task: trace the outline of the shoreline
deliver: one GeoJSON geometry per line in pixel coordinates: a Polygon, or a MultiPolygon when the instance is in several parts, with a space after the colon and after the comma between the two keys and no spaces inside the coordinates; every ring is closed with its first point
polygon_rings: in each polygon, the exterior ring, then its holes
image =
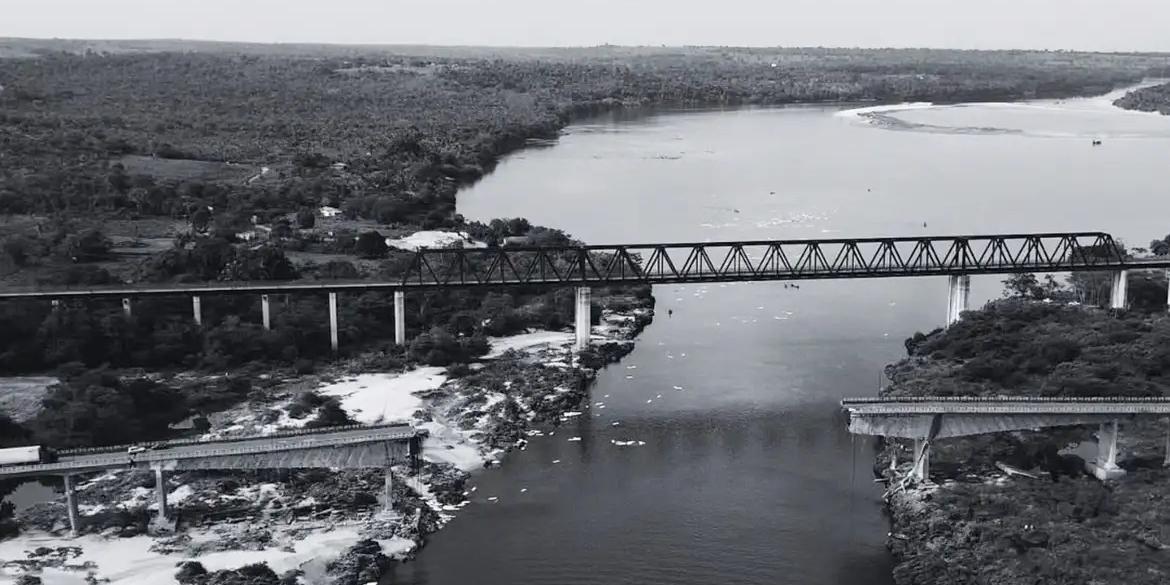
{"type": "MultiPolygon", "coordinates": [[[[894,560],[893,578],[897,585],[947,585],[967,583],[1165,583],[1168,567],[1158,552],[1170,549],[1164,527],[1170,519],[1170,503],[1161,495],[1170,470],[1164,467],[1166,429],[1160,420],[1125,421],[1119,439],[1119,465],[1128,472],[1123,478],[1103,482],[1085,472],[1085,460],[1096,455],[1094,424],[947,438],[931,446],[930,481],[887,491],[885,506],[891,526],[886,546],[894,560]]],[[[1127,352],[1122,369],[1134,364],[1153,363],[1144,350],[1170,322],[1164,315],[1132,312],[1118,316],[1102,310],[1035,302],[1001,301],[965,316],[958,327],[919,340],[928,347],[886,368],[891,382],[881,396],[920,396],[940,393],[958,395],[1019,395],[1036,392],[1034,379],[1007,386],[971,375],[963,366],[984,359],[979,356],[955,362],[939,352],[964,351],[962,344],[981,338],[974,331],[1022,325],[1021,333],[1000,334],[1005,344],[1015,342],[1011,335],[1043,346],[1070,334],[1081,336],[1086,363],[1095,363],[1097,352],[1127,352]],[[1100,330],[1135,331],[1135,336],[1120,342],[1090,337],[1100,330]],[[980,321],[970,333],[962,331],[968,319],[980,321]]],[[[882,440],[874,459],[874,476],[890,487],[910,473],[912,454],[906,440],[882,440]],[[896,470],[889,467],[892,457],[899,463],[896,470]]],[[[1144,395],[1157,389],[1133,386],[1148,375],[1140,370],[1108,390],[1101,388],[1087,395],[1144,395]]],[[[1048,396],[1081,396],[1075,392],[1055,392],[1041,384],[1048,396]]],[[[1051,375],[1071,377],[1076,370],[1056,368],[1051,375]]]]}
{"type": "Polygon", "coordinates": [[[494,466],[510,449],[524,449],[530,431],[558,424],[584,400],[598,368],[617,362],[634,348],[634,339],[653,320],[654,297],[598,296],[604,309],[590,350],[578,357],[571,351],[571,333],[532,333],[492,340],[502,348],[477,362],[468,374],[448,378],[444,368],[416,368],[396,374],[366,372],[283,380],[280,391],[213,416],[213,433],[271,432],[309,420],[287,417],[297,394],[309,381],[322,395],[340,397],[343,407],[362,423],[400,418],[432,432],[424,443],[420,473],[394,468],[394,514],[386,514],[376,496],[383,486],[381,469],[318,474],[275,470],[246,473],[178,473],[169,481],[170,499],[182,525],[173,535],[153,536],[144,532],[152,509],[153,479],[134,472],[104,473],[79,485],[82,516],[88,527],[76,541],[65,536],[64,509],[60,499],[32,506],[21,515],[22,535],[0,542],[0,575],[40,574],[64,583],[83,583],[88,574],[126,585],[151,584],[173,577],[178,562],[195,561],[208,571],[229,571],[265,559],[276,573],[302,570],[307,583],[360,583],[355,574],[388,569],[390,562],[408,560],[463,507],[472,504],[467,485],[474,471],[494,466]],[[358,410],[381,399],[382,411],[358,410]],[[617,303],[624,309],[616,312],[604,307],[617,303]]]}

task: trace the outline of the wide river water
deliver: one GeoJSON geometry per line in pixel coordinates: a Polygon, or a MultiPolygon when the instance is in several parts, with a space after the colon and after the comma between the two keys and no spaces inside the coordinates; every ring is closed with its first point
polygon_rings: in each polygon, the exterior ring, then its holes
{"type": "MultiPolygon", "coordinates": [[[[798,289],[771,284],[656,286],[657,316],[626,360],[601,372],[591,398],[607,405],[505,457],[501,468],[477,473],[473,503],[430,540],[416,560],[400,567],[392,582],[422,585],[798,583],[876,585],[891,582],[879,488],[871,482],[872,441],[851,440],[837,411],[839,398],[876,392],[884,365],[903,357],[905,337],[940,326],[946,312],[946,278],[929,278],[803,282],[798,289]],[[610,439],[645,441],[643,446],[618,447],[610,439]]],[[[1139,246],[1170,231],[1170,117],[1122,111],[1096,98],[1026,103],[897,108],[889,113],[902,123],[880,127],[838,107],[804,107],[671,112],[596,119],[572,125],[553,146],[528,149],[506,158],[494,173],[459,195],[459,211],[471,219],[522,216],[537,224],[559,227],[590,244],[1080,230],[1103,230],[1139,246]]],[[[1000,278],[980,277],[973,282],[973,307],[1001,293],[1000,278]]]]}

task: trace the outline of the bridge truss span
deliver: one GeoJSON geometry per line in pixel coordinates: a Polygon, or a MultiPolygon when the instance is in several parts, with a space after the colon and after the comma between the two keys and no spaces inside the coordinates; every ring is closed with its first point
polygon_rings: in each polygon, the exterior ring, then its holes
{"type": "Polygon", "coordinates": [[[423,249],[416,253],[401,282],[404,287],[508,285],[562,285],[643,283],[652,284],[884,277],[1104,270],[1117,270],[1130,266],[1120,247],[1109,234],[1098,232],[884,238],[755,241],[561,247],[530,247],[423,249]]]}

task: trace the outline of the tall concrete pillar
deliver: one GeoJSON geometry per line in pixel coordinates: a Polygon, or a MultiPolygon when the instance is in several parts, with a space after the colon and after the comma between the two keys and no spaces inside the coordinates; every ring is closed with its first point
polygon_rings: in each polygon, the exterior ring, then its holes
{"type": "Polygon", "coordinates": [[[916,482],[926,482],[929,478],[929,446],[926,439],[915,439],[914,444],[914,460],[911,475],[916,482]]]}
{"type": "Polygon", "coordinates": [[[132,314],[132,307],[130,298],[122,298],[122,306],[123,312],[126,317],[130,317],[132,314]]]}
{"type": "Polygon", "coordinates": [[[395,342],[398,345],[405,345],[406,341],[405,302],[405,298],[404,291],[394,291],[394,320],[395,342]]]}
{"type": "Polygon", "coordinates": [[[169,521],[169,512],[167,500],[168,491],[166,481],[166,475],[164,469],[160,466],[154,467],[158,508],[158,515],[156,521],[159,526],[166,525],[169,521]]]}
{"type": "Polygon", "coordinates": [[[1098,433],[1098,453],[1095,461],[1085,463],[1089,472],[1101,480],[1115,479],[1125,475],[1125,471],[1117,466],[1116,462],[1118,449],[1117,444],[1119,430],[1117,421],[1101,424],[1098,433]]]}
{"type": "Polygon", "coordinates": [[[193,317],[195,324],[198,326],[202,326],[203,322],[201,306],[201,297],[195,294],[192,298],[193,317]]]}
{"type": "Polygon", "coordinates": [[[384,473],[384,508],[385,512],[392,512],[394,503],[392,475],[391,467],[387,464],[384,473]]]}
{"type": "Polygon", "coordinates": [[[948,327],[961,319],[961,314],[969,309],[970,275],[951,275],[949,278],[949,286],[948,305],[946,325],[948,327]]]}
{"type": "Polygon", "coordinates": [[[75,488],[72,475],[65,474],[63,478],[66,498],[68,517],[70,528],[70,533],[72,537],[78,537],[80,526],[78,506],[75,492],[75,488]]]}
{"type": "Polygon", "coordinates": [[[1128,273],[1125,269],[1113,273],[1110,308],[1117,309],[1125,309],[1127,304],[1127,281],[1128,273]]]}
{"type": "Polygon", "coordinates": [[[1167,420],[1168,423],[1165,446],[1164,467],[1170,467],[1170,419],[1167,420]]]}
{"type": "Polygon", "coordinates": [[[591,336],[591,289],[588,287],[576,287],[575,325],[576,335],[575,348],[579,351],[584,350],[588,348],[591,336]]]}
{"type": "Polygon", "coordinates": [[[268,294],[261,294],[262,321],[264,330],[268,331],[271,330],[270,307],[270,300],[268,294]]]}
{"type": "Polygon", "coordinates": [[[1167,301],[1167,310],[1170,311],[1170,268],[1166,269],[1166,274],[1168,286],[1167,301]]]}
{"type": "Polygon", "coordinates": [[[328,292],[329,306],[330,330],[331,347],[333,351],[337,352],[339,348],[338,327],[337,304],[337,292],[328,292]]]}

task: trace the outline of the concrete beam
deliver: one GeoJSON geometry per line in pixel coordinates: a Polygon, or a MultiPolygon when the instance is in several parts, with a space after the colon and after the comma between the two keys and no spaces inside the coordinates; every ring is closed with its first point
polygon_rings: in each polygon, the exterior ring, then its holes
{"type": "Polygon", "coordinates": [[[398,346],[406,345],[405,300],[405,295],[403,291],[394,291],[394,320],[395,342],[398,346]]]}
{"type": "Polygon", "coordinates": [[[192,300],[193,316],[195,324],[198,326],[202,326],[203,322],[201,306],[201,297],[198,295],[193,295],[192,300]]]}
{"type": "Polygon", "coordinates": [[[1111,295],[1110,308],[1117,309],[1125,309],[1127,305],[1128,270],[1121,270],[1113,273],[1112,278],[1111,295]]]}
{"type": "Polygon", "coordinates": [[[946,325],[948,327],[961,319],[961,314],[969,309],[970,279],[970,275],[953,275],[948,277],[949,286],[948,305],[946,325]]]}
{"type": "Polygon", "coordinates": [[[70,526],[70,535],[75,538],[79,535],[80,527],[80,520],[74,484],[72,475],[68,474],[63,476],[67,507],[68,518],[70,526]]]}
{"type": "Polygon", "coordinates": [[[576,333],[575,350],[582,351],[588,348],[591,336],[591,289],[588,287],[576,287],[575,310],[575,329],[576,333]]]}
{"type": "Polygon", "coordinates": [[[337,292],[328,292],[329,306],[330,332],[331,346],[333,351],[336,352],[339,350],[338,323],[337,308],[337,292]]]}
{"type": "Polygon", "coordinates": [[[271,330],[271,321],[270,300],[268,294],[262,294],[261,297],[262,321],[264,330],[269,331],[271,330]]]}
{"type": "Polygon", "coordinates": [[[126,317],[130,317],[132,314],[132,307],[130,298],[127,297],[122,299],[122,306],[123,312],[126,317]]]}

